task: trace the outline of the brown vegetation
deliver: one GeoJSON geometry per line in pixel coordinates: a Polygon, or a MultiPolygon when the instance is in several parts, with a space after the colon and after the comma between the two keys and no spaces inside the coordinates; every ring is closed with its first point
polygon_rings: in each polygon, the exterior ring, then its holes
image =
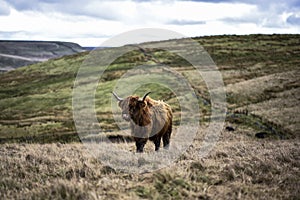
{"type": "MultiPolygon", "coordinates": [[[[265,199],[298,199],[300,191],[300,162],[299,141],[281,140],[272,141],[266,140],[260,140],[247,136],[253,134],[253,130],[238,130],[234,132],[223,131],[219,142],[208,157],[199,159],[197,155],[201,143],[197,139],[187,152],[171,166],[152,173],[140,174],[129,174],[115,170],[109,166],[105,166],[96,158],[91,155],[83,145],[78,143],[64,144],[57,143],[47,144],[4,144],[0,146],[0,172],[1,178],[0,185],[0,199],[27,199],[31,198],[36,199],[136,199],[140,198],[155,199],[265,199]]],[[[135,146],[132,142],[130,147],[135,146]]]]}

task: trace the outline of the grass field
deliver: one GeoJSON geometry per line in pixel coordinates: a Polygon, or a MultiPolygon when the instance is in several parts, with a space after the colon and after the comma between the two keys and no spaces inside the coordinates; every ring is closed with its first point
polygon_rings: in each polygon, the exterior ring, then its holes
{"type": "MultiPolygon", "coordinates": [[[[0,129],[1,167],[0,198],[67,199],[144,199],[291,199],[298,199],[300,194],[300,164],[299,137],[300,125],[299,112],[300,92],[299,87],[300,35],[250,35],[248,36],[218,36],[193,38],[206,49],[217,65],[223,77],[227,98],[227,108],[226,121],[217,144],[209,155],[203,158],[198,156],[202,144],[203,134],[210,121],[211,107],[210,95],[204,81],[195,74],[189,63],[176,55],[157,49],[146,49],[149,53],[162,63],[166,64],[189,80],[199,100],[199,108],[201,112],[200,122],[201,126],[195,139],[188,149],[171,166],[149,173],[135,174],[119,171],[103,163],[92,155],[80,141],[74,125],[72,113],[72,93],[77,72],[82,64],[89,55],[89,51],[25,67],[0,75],[0,129]]],[[[134,152],[134,143],[120,132],[111,112],[111,92],[119,78],[129,70],[141,64],[151,64],[140,51],[132,51],[113,62],[99,82],[95,96],[96,113],[99,123],[94,125],[96,129],[101,127],[115,144],[128,152],[134,152]]],[[[174,130],[176,130],[182,113],[177,97],[168,89],[152,83],[137,90],[137,94],[142,95],[147,90],[155,91],[150,96],[156,99],[162,99],[171,105],[174,112],[174,130]]],[[[153,151],[153,145],[149,143],[146,147],[146,153],[153,151]]],[[[115,49],[103,49],[108,56],[115,49]]],[[[181,41],[171,41],[175,47],[181,41]]]]}

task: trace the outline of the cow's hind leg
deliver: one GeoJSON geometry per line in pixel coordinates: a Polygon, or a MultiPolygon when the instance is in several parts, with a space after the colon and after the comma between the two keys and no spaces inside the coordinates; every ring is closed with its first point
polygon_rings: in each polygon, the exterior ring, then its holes
{"type": "Polygon", "coordinates": [[[160,147],[161,140],[161,136],[158,134],[156,135],[155,135],[149,138],[154,144],[155,146],[155,151],[158,151],[160,147]]]}
{"type": "Polygon", "coordinates": [[[155,151],[158,151],[160,147],[161,139],[162,138],[158,136],[156,137],[155,137],[153,141],[155,145],[155,151]]]}
{"type": "Polygon", "coordinates": [[[169,149],[170,139],[172,130],[172,126],[170,126],[167,131],[163,136],[163,145],[165,149],[169,149]]]}

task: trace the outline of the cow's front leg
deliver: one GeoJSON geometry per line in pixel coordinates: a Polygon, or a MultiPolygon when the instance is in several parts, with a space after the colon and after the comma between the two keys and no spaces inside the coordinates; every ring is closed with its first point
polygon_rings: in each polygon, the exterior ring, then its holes
{"type": "Polygon", "coordinates": [[[147,140],[148,139],[141,138],[137,138],[135,139],[136,143],[136,152],[141,153],[143,152],[145,144],[146,144],[147,140]]]}

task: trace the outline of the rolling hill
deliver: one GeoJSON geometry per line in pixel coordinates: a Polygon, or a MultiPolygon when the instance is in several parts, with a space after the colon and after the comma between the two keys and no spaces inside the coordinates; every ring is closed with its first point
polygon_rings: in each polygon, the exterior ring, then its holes
{"type": "MultiPolygon", "coordinates": [[[[195,38],[208,52],[213,58],[222,74],[227,93],[228,112],[227,120],[234,123],[242,123],[239,125],[251,126],[259,132],[265,132],[269,135],[285,138],[296,137],[299,130],[299,118],[297,114],[299,110],[299,56],[299,35],[251,35],[249,36],[226,36],[195,38]],[[245,124],[235,117],[244,118],[245,124]]],[[[89,53],[85,52],[63,57],[21,68],[1,75],[0,84],[0,106],[2,111],[0,115],[0,141],[38,141],[45,140],[45,142],[61,140],[65,141],[76,139],[76,133],[72,117],[72,90],[77,71],[89,53]]],[[[96,104],[98,118],[103,119],[99,122],[103,128],[110,131],[118,129],[113,121],[109,107],[110,94],[116,81],[128,70],[147,61],[143,54],[137,50],[125,55],[114,62],[104,75],[105,83],[99,84],[96,95],[97,99],[96,104]]],[[[193,71],[189,68],[189,64],[182,59],[174,56],[160,50],[149,50],[157,59],[179,71],[190,80],[193,80],[193,71]]],[[[194,89],[199,96],[208,102],[206,105],[200,105],[203,112],[209,117],[209,96],[205,83],[192,82],[194,89]]],[[[165,96],[169,96],[166,102],[174,102],[174,97],[166,90],[155,88],[157,90],[152,97],[159,99],[165,96]]],[[[109,53],[112,49],[100,49],[109,53]]]]}
{"type": "Polygon", "coordinates": [[[12,70],[19,67],[41,62],[48,60],[52,58],[56,58],[61,57],[65,55],[69,55],[84,51],[86,50],[77,44],[66,42],[37,41],[22,41],[4,40],[0,40],[0,73],[12,70]]]}

